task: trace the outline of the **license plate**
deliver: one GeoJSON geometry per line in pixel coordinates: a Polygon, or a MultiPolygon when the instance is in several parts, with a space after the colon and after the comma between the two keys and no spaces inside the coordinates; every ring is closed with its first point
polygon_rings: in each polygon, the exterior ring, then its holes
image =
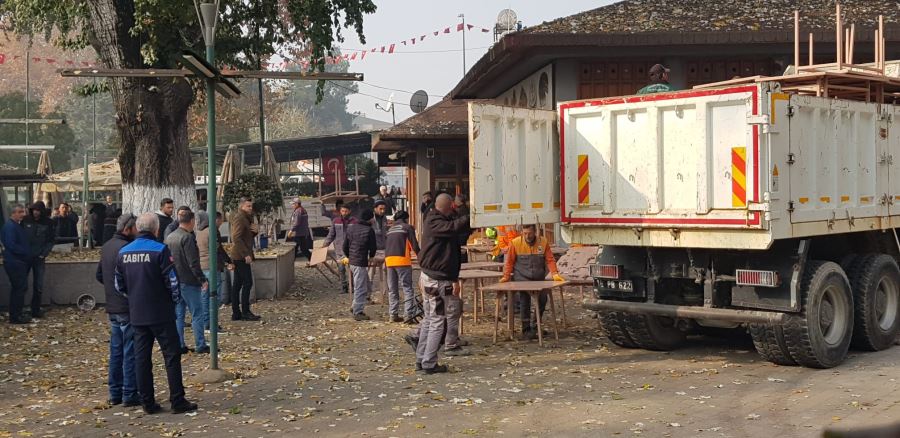
{"type": "Polygon", "coordinates": [[[605,288],[608,289],[630,292],[633,291],[633,282],[630,280],[604,280],[602,283],[605,288]]]}

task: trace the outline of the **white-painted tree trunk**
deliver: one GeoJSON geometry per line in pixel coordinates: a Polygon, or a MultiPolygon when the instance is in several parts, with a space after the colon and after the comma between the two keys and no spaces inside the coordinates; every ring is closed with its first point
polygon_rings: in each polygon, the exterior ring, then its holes
{"type": "Polygon", "coordinates": [[[160,209],[160,201],[164,198],[170,198],[174,200],[174,204],[176,208],[183,205],[189,206],[192,210],[197,211],[198,205],[196,194],[195,187],[191,186],[179,186],[157,187],[129,184],[123,185],[123,196],[122,205],[123,213],[132,213],[136,215],[148,212],[155,212],[160,209]]]}

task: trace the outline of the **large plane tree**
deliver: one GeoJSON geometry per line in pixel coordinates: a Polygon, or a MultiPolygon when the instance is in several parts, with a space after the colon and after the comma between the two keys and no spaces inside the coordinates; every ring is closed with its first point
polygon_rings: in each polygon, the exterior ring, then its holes
{"type": "MultiPolygon", "coordinates": [[[[182,51],[189,49],[201,54],[205,51],[193,0],[0,0],[0,16],[6,27],[23,36],[42,34],[66,48],[94,48],[100,67],[115,69],[179,68],[182,51]]],[[[194,84],[181,78],[113,78],[106,81],[114,103],[116,123],[120,138],[119,158],[123,182],[123,209],[135,212],[154,211],[162,197],[174,198],[177,204],[196,205],[192,170],[188,146],[188,111],[196,97],[194,84]]],[[[363,17],[376,11],[372,0],[222,0],[216,42],[217,66],[227,65],[245,69],[255,69],[260,59],[267,59],[276,53],[301,54],[315,60],[312,69],[325,70],[323,58],[332,53],[333,45],[343,41],[341,29],[352,28],[363,41],[363,17]]]]}

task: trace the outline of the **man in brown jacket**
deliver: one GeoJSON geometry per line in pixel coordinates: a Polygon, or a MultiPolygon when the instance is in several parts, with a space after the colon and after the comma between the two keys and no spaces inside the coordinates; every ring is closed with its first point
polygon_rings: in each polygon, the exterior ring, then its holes
{"type": "Polygon", "coordinates": [[[242,197],[239,202],[237,211],[232,214],[230,222],[230,236],[233,244],[228,254],[233,261],[235,278],[230,293],[232,308],[232,321],[243,320],[256,321],[261,318],[250,311],[250,292],[253,285],[251,266],[254,258],[253,253],[253,246],[254,238],[258,231],[257,225],[253,223],[253,200],[248,197],[242,197]]]}

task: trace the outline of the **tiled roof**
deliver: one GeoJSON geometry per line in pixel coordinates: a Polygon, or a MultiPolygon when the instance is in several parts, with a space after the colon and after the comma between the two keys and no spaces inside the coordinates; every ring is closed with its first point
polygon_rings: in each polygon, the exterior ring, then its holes
{"type": "Polygon", "coordinates": [[[447,136],[459,135],[466,136],[468,131],[468,113],[467,106],[468,100],[457,100],[445,99],[423,111],[380,133],[380,138],[397,138],[447,136]]]}
{"type": "MultiPolygon", "coordinates": [[[[794,9],[801,12],[801,31],[835,29],[835,0],[626,0],[614,4],[587,11],[527,28],[521,33],[542,34],[575,34],[685,32],[783,30],[792,29],[794,9]]],[[[895,24],[900,22],[900,3],[896,0],[840,0],[847,25],[854,22],[857,27],[875,27],[878,14],[884,14],[886,23],[895,24]]]]}

